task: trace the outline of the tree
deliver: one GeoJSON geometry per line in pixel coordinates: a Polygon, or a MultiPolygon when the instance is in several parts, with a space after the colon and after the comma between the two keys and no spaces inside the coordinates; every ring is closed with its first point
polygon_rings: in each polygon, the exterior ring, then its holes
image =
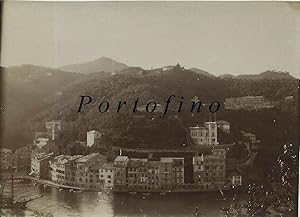
{"type": "Polygon", "coordinates": [[[249,216],[250,217],[277,216],[285,216],[283,217],[297,216],[297,180],[298,176],[297,163],[297,151],[292,144],[285,144],[283,147],[283,153],[278,158],[275,166],[269,171],[266,182],[262,183],[253,183],[248,185],[249,200],[245,203],[241,202],[234,202],[228,207],[224,209],[224,216],[229,217],[249,216]]]}

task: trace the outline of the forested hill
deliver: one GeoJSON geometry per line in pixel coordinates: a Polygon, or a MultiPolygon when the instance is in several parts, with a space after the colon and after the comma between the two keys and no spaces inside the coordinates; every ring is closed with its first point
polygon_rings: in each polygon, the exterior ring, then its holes
{"type": "MultiPolygon", "coordinates": [[[[32,132],[43,130],[45,121],[57,119],[71,123],[69,137],[73,140],[85,140],[87,130],[96,129],[111,129],[118,128],[120,134],[126,135],[132,112],[116,112],[117,103],[121,100],[131,102],[138,98],[140,106],[150,100],[155,100],[163,105],[166,98],[172,94],[176,96],[173,106],[177,106],[181,96],[187,104],[195,96],[205,103],[217,100],[222,103],[225,98],[248,95],[262,95],[272,100],[280,100],[284,97],[292,95],[296,96],[298,80],[293,78],[281,79],[260,79],[255,81],[247,79],[223,79],[196,73],[178,66],[169,70],[144,70],[140,68],[127,68],[121,73],[116,74],[106,73],[94,73],[87,75],[83,75],[76,73],[42,70],[43,76],[38,73],[32,73],[39,78],[33,78],[30,72],[25,78],[21,78],[19,84],[14,76],[22,76],[17,73],[12,73],[6,81],[6,96],[9,100],[10,107],[7,111],[6,132],[4,145],[11,147],[19,147],[32,141],[32,132]],[[89,95],[94,99],[81,113],[77,113],[81,95],[89,95]],[[110,111],[102,114],[98,110],[99,103],[104,99],[110,102],[110,111]]],[[[166,137],[176,134],[181,138],[183,132],[176,132],[175,127],[179,128],[176,124],[172,124],[168,135],[161,136],[166,141],[166,137]]],[[[169,126],[171,122],[166,119],[157,123],[158,128],[169,126]]]]}

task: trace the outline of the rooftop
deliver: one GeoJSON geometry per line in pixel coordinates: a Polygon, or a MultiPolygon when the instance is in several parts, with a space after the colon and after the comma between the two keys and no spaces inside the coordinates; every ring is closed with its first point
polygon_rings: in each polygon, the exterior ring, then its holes
{"type": "Polygon", "coordinates": [[[184,160],[184,158],[180,158],[166,157],[162,157],[160,161],[164,163],[171,163],[175,160],[184,160]]]}
{"type": "Polygon", "coordinates": [[[93,131],[89,131],[86,133],[91,133],[92,134],[97,133],[101,133],[95,130],[91,130],[93,131]]]}
{"type": "Polygon", "coordinates": [[[76,160],[76,162],[80,163],[84,163],[90,160],[95,157],[100,156],[100,154],[96,153],[91,153],[91,154],[84,156],[83,156],[76,160]]]}
{"type": "Polygon", "coordinates": [[[10,149],[4,148],[0,148],[0,152],[5,153],[11,153],[13,151],[10,149]]]}
{"type": "Polygon", "coordinates": [[[128,156],[117,156],[114,161],[117,162],[121,162],[128,161],[129,160],[128,156]]]}
{"type": "Polygon", "coordinates": [[[248,137],[249,136],[256,136],[256,135],[248,132],[244,132],[243,135],[248,137]]]}
{"type": "Polygon", "coordinates": [[[219,120],[218,119],[217,124],[231,124],[228,122],[223,120],[219,120]]]}

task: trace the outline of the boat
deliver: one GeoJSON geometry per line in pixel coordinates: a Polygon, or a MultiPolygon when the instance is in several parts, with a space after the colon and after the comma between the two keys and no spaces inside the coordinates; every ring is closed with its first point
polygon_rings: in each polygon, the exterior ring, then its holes
{"type": "Polygon", "coordinates": [[[143,192],[145,193],[142,193],[142,195],[147,196],[151,194],[147,192],[143,192]]]}
{"type": "Polygon", "coordinates": [[[166,192],[160,192],[160,195],[166,195],[166,192]]]}
{"type": "Polygon", "coordinates": [[[70,189],[69,192],[74,192],[74,190],[72,189],[70,189]]]}
{"type": "Polygon", "coordinates": [[[129,194],[136,195],[138,193],[136,192],[129,192],[129,194]]]}
{"type": "Polygon", "coordinates": [[[224,194],[222,190],[220,189],[219,188],[220,195],[221,193],[222,198],[218,198],[217,200],[226,200],[228,199],[224,197],[224,194]]]}

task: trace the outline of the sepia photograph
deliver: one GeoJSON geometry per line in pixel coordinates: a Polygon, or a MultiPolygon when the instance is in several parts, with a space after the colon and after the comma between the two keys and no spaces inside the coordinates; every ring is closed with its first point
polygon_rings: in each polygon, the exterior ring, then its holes
{"type": "Polygon", "coordinates": [[[47,1],[1,1],[0,92],[0,217],[294,217],[298,216],[299,151],[300,23],[300,2],[275,1],[47,1]]]}

